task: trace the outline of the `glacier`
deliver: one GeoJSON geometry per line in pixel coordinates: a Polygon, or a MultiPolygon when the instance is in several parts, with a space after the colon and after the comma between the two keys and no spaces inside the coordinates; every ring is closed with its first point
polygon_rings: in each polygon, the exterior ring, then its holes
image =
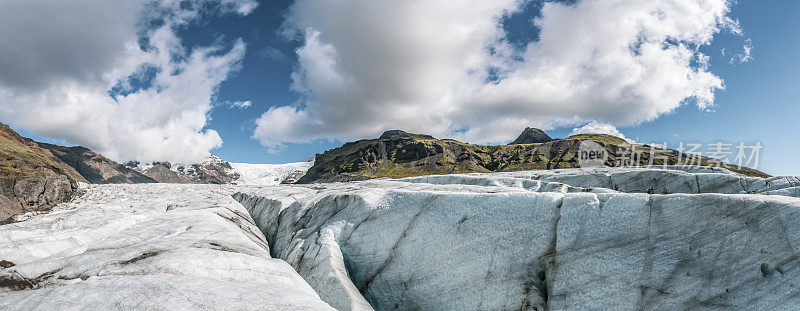
{"type": "Polygon", "coordinates": [[[234,195],[248,210],[269,241],[273,257],[287,260],[330,306],[342,310],[401,309],[444,310],[593,310],[738,309],[761,310],[794,309],[800,302],[797,289],[800,258],[795,250],[800,242],[800,199],[796,198],[800,183],[796,177],[748,178],[722,169],[685,169],[670,167],[658,169],[624,168],[577,169],[504,173],[427,176],[402,179],[244,190],[234,195]]]}
{"type": "Polygon", "coordinates": [[[307,162],[302,162],[282,164],[258,164],[236,163],[230,163],[235,172],[239,174],[239,178],[231,183],[242,185],[257,185],[262,186],[279,185],[292,174],[304,174],[314,163],[312,160],[307,162]]]}
{"type": "Polygon", "coordinates": [[[257,309],[306,310],[333,310],[285,261],[271,258],[266,240],[242,206],[231,198],[232,186],[205,185],[141,184],[137,185],[83,185],[85,194],[70,203],[59,205],[49,214],[32,216],[26,221],[0,226],[0,259],[4,264],[0,271],[0,310],[109,310],[120,309],[143,310],[163,309],[188,310],[250,310],[257,309]]]}
{"type": "Polygon", "coordinates": [[[142,184],[138,185],[82,185],[83,195],[45,215],[30,215],[27,220],[0,227],[0,310],[104,309],[169,309],[392,310],[650,310],[685,309],[714,310],[794,310],[800,303],[797,245],[800,241],[800,180],[795,177],[753,178],[721,169],[666,167],[658,168],[605,168],[430,176],[328,184],[279,185],[256,169],[239,185],[142,184]]]}

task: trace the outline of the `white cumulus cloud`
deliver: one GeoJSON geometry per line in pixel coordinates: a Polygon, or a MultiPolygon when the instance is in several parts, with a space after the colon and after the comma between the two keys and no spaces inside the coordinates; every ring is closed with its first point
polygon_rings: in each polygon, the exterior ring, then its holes
{"type": "Polygon", "coordinates": [[[708,57],[699,52],[699,47],[710,43],[716,33],[726,30],[741,34],[738,22],[728,18],[731,0],[580,0],[572,4],[546,2],[534,25],[540,30],[539,39],[519,49],[509,43],[502,26],[503,17],[518,13],[525,1],[519,0],[475,1],[467,0],[432,1],[428,0],[296,0],[289,12],[285,26],[286,34],[304,41],[297,51],[298,63],[293,77],[293,89],[304,97],[301,101],[292,105],[271,108],[259,118],[253,136],[270,148],[289,142],[304,142],[321,138],[353,138],[374,136],[387,129],[396,128],[458,138],[475,143],[508,141],[527,125],[548,128],[595,120],[616,125],[628,125],[654,119],[691,100],[701,109],[713,108],[715,91],[723,88],[723,81],[709,70],[708,57]]]}
{"type": "Polygon", "coordinates": [[[615,136],[623,139],[631,143],[637,143],[633,140],[629,139],[613,125],[600,122],[594,121],[577,128],[575,128],[571,131],[570,135],[587,134],[605,134],[615,136]]]}
{"type": "MultiPolygon", "coordinates": [[[[746,63],[753,60],[752,53],[753,46],[751,40],[747,39],[745,43],[742,47],[742,52],[737,54],[733,56],[730,60],[731,65],[742,64],[746,63]]],[[[724,57],[724,52],[723,55],[724,57]]]]}
{"type": "Polygon", "coordinates": [[[199,162],[209,155],[210,150],[221,145],[221,139],[215,130],[205,129],[214,93],[232,71],[239,69],[246,45],[240,40],[226,44],[187,49],[176,35],[176,30],[211,14],[249,14],[258,4],[253,0],[161,0],[103,1],[99,0],[49,1],[4,0],[0,13],[0,120],[40,135],[86,146],[117,160],[199,162]]]}
{"type": "Polygon", "coordinates": [[[252,102],[250,101],[237,101],[229,104],[231,108],[239,109],[243,109],[248,108],[252,106],[252,102]]]}

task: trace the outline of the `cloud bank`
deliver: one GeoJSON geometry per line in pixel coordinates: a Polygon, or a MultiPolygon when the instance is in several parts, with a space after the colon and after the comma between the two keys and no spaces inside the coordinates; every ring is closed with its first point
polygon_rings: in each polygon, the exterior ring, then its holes
{"type": "Polygon", "coordinates": [[[257,120],[253,136],[265,146],[278,149],[285,142],[304,142],[321,138],[350,138],[374,136],[386,129],[397,128],[457,138],[474,143],[502,142],[510,139],[526,126],[547,128],[595,120],[621,126],[652,120],[690,101],[703,110],[714,105],[714,92],[724,88],[723,80],[710,71],[707,56],[699,52],[699,47],[710,43],[716,33],[727,30],[739,34],[738,23],[728,17],[731,0],[580,0],[573,4],[546,2],[534,22],[539,31],[539,39],[519,48],[509,42],[503,29],[502,19],[520,12],[523,0],[472,1],[468,0],[431,1],[427,0],[378,1],[362,0],[296,0],[286,17],[285,34],[302,40],[292,86],[304,99],[292,105],[272,107],[257,120]]]}
{"type": "Polygon", "coordinates": [[[238,69],[245,52],[245,44],[240,40],[217,46],[198,47],[188,51],[176,35],[176,28],[187,26],[209,15],[230,14],[247,15],[258,5],[254,0],[144,0],[118,1],[85,0],[65,1],[54,0],[44,1],[10,0],[4,2],[0,15],[0,120],[42,136],[51,137],[86,146],[117,160],[199,162],[209,155],[210,150],[221,145],[221,140],[216,131],[205,128],[212,99],[219,85],[234,71],[238,69]]]}
{"type": "Polygon", "coordinates": [[[594,121],[579,127],[575,128],[571,131],[570,136],[574,135],[583,134],[605,134],[615,136],[623,139],[630,143],[637,143],[636,141],[629,139],[621,132],[617,128],[610,124],[594,121]]]}

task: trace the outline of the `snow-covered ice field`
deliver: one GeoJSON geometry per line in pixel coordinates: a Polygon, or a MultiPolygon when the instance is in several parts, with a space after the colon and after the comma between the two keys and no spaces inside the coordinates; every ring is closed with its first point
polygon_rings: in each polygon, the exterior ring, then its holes
{"type": "Polygon", "coordinates": [[[415,177],[406,179],[306,185],[271,185],[255,171],[250,185],[90,185],[84,195],[48,214],[0,227],[0,259],[14,264],[0,270],[0,310],[109,309],[261,310],[308,309],[370,310],[410,309],[433,310],[632,310],[701,309],[791,310],[800,303],[800,257],[796,251],[800,242],[800,180],[794,177],[758,178],[743,177],[724,170],[638,169],[612,169],[543,171],[415,177]]]}
{"type": "Polygon", "coordinates": [[[298,171],[305,172],[313,165],[313,162],[296,162],[298,163],[278,164],[257,164],[235,163],[230,163],[233,168],[240,176],[234,183],[241,185],[259,185],[263,186],[278,185],[293,173],[298,171]]]}
{"type": "Polygon", "coordinates": [[[15,264],[0,271],[0,310],[255,310],[332,310],[285,261],[270,258],[268,244],[242,206],[231,198],[233,186],[156,184],[135,185],[90,185],[85,189],[86,194],[70,203],[60,205],[50,214],[35,216],[26,221],[0,226],[0,259],[15,264]]]}

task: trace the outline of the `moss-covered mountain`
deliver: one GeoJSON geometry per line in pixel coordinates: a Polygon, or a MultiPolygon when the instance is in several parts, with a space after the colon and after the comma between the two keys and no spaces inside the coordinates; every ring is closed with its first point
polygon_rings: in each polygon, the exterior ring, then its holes
{"type": "Polygon", "coordinates": [[[70,147],[66,147],[43,143],[38,143],[41,147],[49,150],[53,155],[66,164],[73,168],[90,183],[97,184],[145,183],[156,183],[157,181],[134,170],[112,160],[87,148],[78,146],[70,147]]]}
{"type": "Polygon", "coordinates": [[[60,161],[49,150],[42,148],[34,141],[20,136],[6,125],[0,123],[0,224],[9,222],[13,215],[31,211],[46,210],[59,203],[71,198],[77,188],[77,182],[86,180],[71,167],[60,161]]]}
{"type": "MultiPolygon", "coordinates": [[[[689,156],[673,150],[654,149],[646,145],[633,145],[618,137],[600,134],[590,134],[574,135],[564,139],[551,139],[540,130],[528,128],[513,144],[488,146],[469,144],[450,139],[437,139],[428,135],[413,134],[397,130],[386,132],[377,139],[363,140],[347,143],[340,147],[317,154],[315,164],[297,183],[354,181],[385,177],[396,178],[435,174],[480,173],[528,170],[538,170],[580,167],[578,153],[581,142],[589,140],[597,143],[610,155],[626,154],[632,150],[639,156],[633,157],[639,165],[675,165],[679,163],[686,163],[689,156]],[[523,143],[530,141],[532,136],[540,143],[523,143]]],[[[769,175],[753,169],[722,164],[718,160],[692,155],[694,163],[701,166],[721,166],[746,175],[765,177],[769,175]]],[[[622,166],[621,159],[626,157],[608,156],[605,166],[622,166]]]]}
{"type": "Polygon", "coordinates": [[[155,182],[154,180],[82,147],[65,147],[37,142],[21,136],[5,124],[0,123],[0,224],[10,222],[13,215],[34,211],[46,211],[57,204],[71,199],[77,191],[77,182],[100,183],[132,183],[155,182]]]}

